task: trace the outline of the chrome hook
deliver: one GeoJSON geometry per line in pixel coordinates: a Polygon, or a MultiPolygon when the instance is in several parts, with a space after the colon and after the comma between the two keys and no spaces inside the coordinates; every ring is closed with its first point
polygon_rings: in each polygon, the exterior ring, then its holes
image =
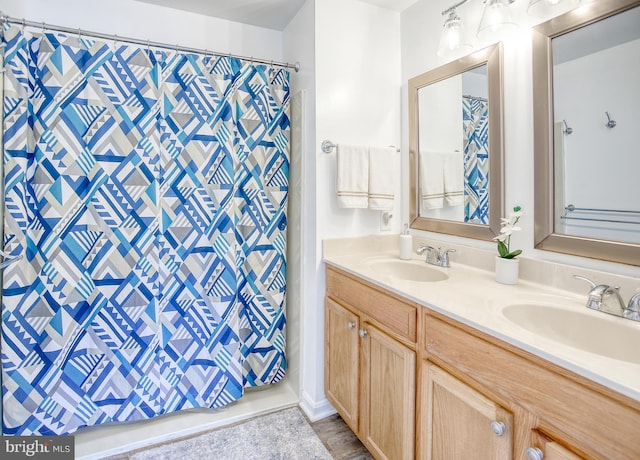
{"type": "Polygon", "coordinates": [[[573,128],[569,127],[566,121],[566,120],[563,119],[562,121],[564,125],[564,129],[563,132],[568,135],[572,134],[573,132],[573,128]]]}
{"type": "Polygon", "coordinates": [[[608,121],[606,125],[609,128],[613,128],[617,125],[616,121],[612,120],[610,116],[609,112],[605,112],[606,115],[608,119],[608,121]]]}

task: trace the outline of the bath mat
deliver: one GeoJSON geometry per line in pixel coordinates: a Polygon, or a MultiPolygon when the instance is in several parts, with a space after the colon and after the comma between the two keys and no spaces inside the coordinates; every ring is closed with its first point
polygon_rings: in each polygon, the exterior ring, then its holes
{"type": "Polygon", "coordinates": [[[293,460],[302,459],[331,460],[331,456],[298,408],[292,408],[255,418],[243,423],[217,429],[208,433],[128,454],[130,460],[247,460],[293,460]]]}

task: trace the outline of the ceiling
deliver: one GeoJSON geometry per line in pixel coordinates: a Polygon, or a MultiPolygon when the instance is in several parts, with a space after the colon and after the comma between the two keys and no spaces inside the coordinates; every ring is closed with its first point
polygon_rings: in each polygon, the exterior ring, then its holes
{"type": "MultiPolygon", "coordinates": [[[[138,1],[211,16],[228,20],[282,31],[307,0],[179,0],[136,0],[138,1]]],[[[416,0],[359,0],[363,2],[400,12],[418,1],[416,0]]]]}

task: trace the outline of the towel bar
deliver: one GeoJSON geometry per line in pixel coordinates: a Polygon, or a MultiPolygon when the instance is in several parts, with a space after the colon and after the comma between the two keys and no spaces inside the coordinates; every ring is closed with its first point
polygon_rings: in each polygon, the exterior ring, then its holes
{"type": "MultiPolygon", "coordinates": [[[[324,140],[321,144],[321,149],[325,154],[329,154],[333,152],[333,150],[339,145],[329,140],[324,140]]],[[[390,147],[395,148],[396,152],[400,152],[400,149],[399,149],[392,145],[388,147],[390,147]]]]}

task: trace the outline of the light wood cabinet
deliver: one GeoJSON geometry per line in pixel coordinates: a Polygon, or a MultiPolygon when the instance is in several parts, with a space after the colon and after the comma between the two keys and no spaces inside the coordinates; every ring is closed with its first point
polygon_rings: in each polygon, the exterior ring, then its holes
{"type": "Polygon", "coordinates": [[[415,397],[415,352],[409,349],[368,323],[363,326],[362,396],[363,404],[361,433],[365,443],[376,458],[401,459],[412,459],[414,455],[415,397]]]}
{"type": "Polygon", "coordinates": [[[415,407],[417,306],[411,305],[348,276],[329,269],[327,273],[327,297],[325,303],[325,392],[328,399],[376,459],[404,460],[413,459],[415,450],[415,407]]]}
{"type": "Polygon", "coordinates": [[[325,317],[325,391],[328,399],[373,455],[378,459],[425,459],[434,460],[458,458],[498,459],[563,460],[596,459],[636,460],[640,458],[640,403],[615,391],[442,314],[425,308],[340,270],[328,266],[325,317]]]}
{"type": "Polygon", "coordinates": [[[328,298],[326,302],[325,335],[325,360],[327,364],[325,368],[325,394],[345,421],[354,432],[358,431],[359,404],[360,340],[358,333],[360,329],[359,317],[328,298]]]}
{"type": "Polygon", "coordinates": [[[423,434],[426,440],[426,447],[423,457],[429,460],[468,459],[494,459],[507,460],[512,458],[513,446],[513,415],[509,412],[468,385],[425,360],[422,364],[423,384],[422,382],[423,401],[421,417],[426,421],[423,434]]]}
{"type": "MultiPolygon", "coordinates": [[[[576,459],[583,458],[609,460],[637,460],[640,456],[640,437],[636,435],[640,422],[640,403],[518,348],[437,313],[425,310],[422,356],[425,361],[444,368],[478,392],[488,396],[514,415],[512,458],[528,459],[527,449],[540,449],[545,458],[576,459]]],[[[421,397],[421,413],[428,411],[429,401],[421,397]]],[[[424,423],[420,421],[421,430],[418,436],[425,435],[424,423]]],[[[428,451],[433,446],[425,445],[420,451],[428,451]]]]}

